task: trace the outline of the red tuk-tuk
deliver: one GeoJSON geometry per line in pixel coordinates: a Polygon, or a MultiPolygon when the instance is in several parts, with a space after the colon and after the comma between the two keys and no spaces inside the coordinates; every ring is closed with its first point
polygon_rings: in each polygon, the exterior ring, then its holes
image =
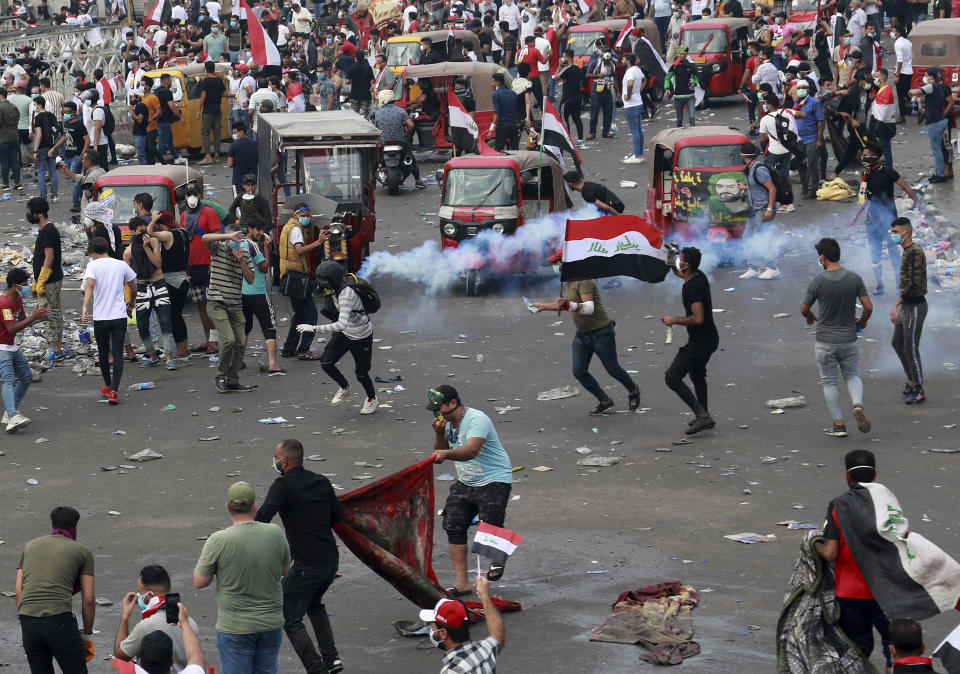
{"type": "Polygon", "coordinates": [[[526,246],[511,246],[511,239],[518,236],[526,221],[543,214],[568,210],[572,205],[562,178],[563,168],[557,160],[547,153],[522,150],[495,156],[466,155],[452,159],[444,165],[439,212],[441,241],[443,250],[460,249],[459,261],[463,268],[462,276],[467,296],[476,296],[487,277],[536,270],[556,247],[558,242],[550,242],[539,253],[531,253],[526,246]]]}
{"type": "MultiPolygon", "coordinates": [[[[822,10],[819,5],[819,0],[774,0],[770,13],[775,14],[782,12],[787,14],[789,23],[796,25],[802,29],[815,29],[818,16],[827,17],[835,13],[835,5],[828,10],[822,10]]],[[[745,7],[743,14],[745,18],[754,19],[756,15],[756,9],[751,7],[748,11],[745,7]]],[[[770,25],[771,30],[777,31],[777,25],[770,25]]]]}
{"type": "Polygon", "coordinates": [[[416,87],[415,93],[419,93],[421,83],[428,79],[432,85],[439,111],[437,115],[422,115],[412,110],[417,141],[414,146],[418,148],[436,150],[452,149],[453,145],[449,130],[448,99],[447,89],[453,87],[453,81],[457,78],[468,78],[476,107],[474,116],[482,140],[489,135],[489,128],[493,120],[493,97],[492,77],[494,73],[503,73],[506,87],[511,87],[512,78],[506,69],[496,64],[480,62],[447,62],[436,64],[408,66],[395,85],[397,105],[406,108],[411,98],[411,88],[416,87]]]}
{"type": "Polygon", "coordinates": [[[960,95],[960,18],[928,20],[917,24],[909,34],[909,39],[913,46],[913,74],[910,87],[919,89],[923,84],[923,78],[928,67],[935,66],[942,69],[944,83],[950,86],[955,96],[960,95]]]}
{"type": "Polygon", "coordinates": [[[692,240],[705,236],[710,242],[719,243],[742,236],[750,208],[746,179],[741,154],[741,144],[749,141],[745,135],[732,127],[714,126],[699,126],[664,130],[655,135],[650,144],[649,183],[644,217],[664,234],[682,240],[692,240]]]}
{"type": "MultiPolygon", "coordinates": [[[[607,45],[618,55],[617,76],[619,80],[622,76],[622,69],[619,62],[619,57],[625,50],[615,48],[615,42],[623,29],[632,19],[613,19],[576,25],[570,27],[567,32],[566,47],[573,50],[575,64],[584,69],[588,66],[598,40],[602,40],[607,45]]],[[[659,51],[660,39],[658,30],[653,20],[645,19],[633,22],[636,28],[643,28],[647,39],[659,51]]],[[[651,69],[652,62],[646,57],[641,65],[658,75],[661,68],[657,65],[651,69]]],[[[662,82],[660,82],[660,96],[662,96],[662,82]]],[[[584,91],[588,90],[585,82],[584,91]]],[[[654,100],[660,100],[658,95],[654,100]]]]}
{"type": "Polygon", "coordinates": [[[694,64],[706,97],[722,97],[737,93],[743,74],[747,56],[744,43],[736,39],[738,30],[749,28],[750,20],[743,18],[716,18],[686,23],[681,27],[680,44],[688,47],[689,57],[694,64]]]}

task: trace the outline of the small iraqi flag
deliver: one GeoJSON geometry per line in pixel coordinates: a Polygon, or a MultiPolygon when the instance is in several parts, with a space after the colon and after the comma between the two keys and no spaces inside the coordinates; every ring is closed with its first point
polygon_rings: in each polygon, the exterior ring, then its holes
{"type": "Polygon", "coordinates": [[[564,171],[566,171],[566,163],[563,158],[563,152],[568,153],[574,161],[579,171],[581,166],[581,160],[566,126],[549,99],[543,99],[543,110],[541,140],[542,147],[549,152],[557,159],[564,171]]]}
{"type": "Polygon", "coordinates": [[[669,269],[667,263],[667,252],[663,250],[661,234],[655,227],[639,216],[626,214],[615,216],[608,216],[587,220],[567,220],[562,260],[561,277],[562,282],[595,279],[622,275],[629,276],[651,283],[658,283],[664,280],[669,269]]]}
{"type": "Polygon", "coordinates": [[[954,629],[934,651],[933,656],[941,661],[943,667],[948,674],[960,674],[960,626],[954,629]]]}
{"type": "Polygon", "coordinates": [[[517,548],[523,540],[523,536],[507,529],[481,522],[476,533],[471,552],[481,555],[501,564],[505,563],[508,558],[517,548]]]}

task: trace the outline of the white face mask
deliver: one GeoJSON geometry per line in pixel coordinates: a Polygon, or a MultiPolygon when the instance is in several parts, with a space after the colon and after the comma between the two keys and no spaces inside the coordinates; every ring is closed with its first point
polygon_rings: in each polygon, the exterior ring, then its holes
{"type": "Polygon", "coordinates": [[[242,199],[248,201],[253,200],[255,195],[253,194],[247,193],[242,194],[242,199]]]}
{"type": "Polygon", "coordinates": [[[240,138],[240,134],[238,133],[234,133],[233,132],[232,137],[234,140],[238,140],[240,138]]]}
{"type": "Polygon", "coordinates": [[[192,195],[187,197],[186,201],[189,208],[194,208],[198,205],[199,201],[198,197],[192,195]]]}

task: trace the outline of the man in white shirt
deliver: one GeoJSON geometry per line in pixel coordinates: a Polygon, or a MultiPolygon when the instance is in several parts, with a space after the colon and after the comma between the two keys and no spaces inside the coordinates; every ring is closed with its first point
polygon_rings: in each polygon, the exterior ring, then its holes
{"type": "Polygon", "coordinates": [[[521,44],[527,36],[534,34],[538,12],[536,7],[531,0],[521,0],[521,4],[519,8],[520,14],[519,24],[520,32],[520,38],[521,44]]]}
{"type": "MultiPolygon", "coordinates": [[[[796,144],[798,136],[798,129],[793,115],[788,111],[779,107],[779,98],[774,94],[767,94],[762,100],[762,110],[766,113],[761,119],[759,125],[759,140],[763,143],[767,143],[767,156],[764,161],[767,165],[776,169],[785,177],[789,179],[792,145],[796,144]],[[788,129],[782,137],[778,130],[778,120],[786,121],[788,129]]],[[[796,208],[792,204],[779,207],[779,212],[793,212],[796,208]]]]}
{"type": "Polygon", "coordinates": [[[548,92],[550,81],[550,61],[552,54],[552,46],[548,40],[543,37],[543,28],[537,27],[535,31],[535,47],[545,58],[544,62],[538,62],[538,74],[541,84],[541,91],[548,92]]]}
{"type": "Polygon", "coordinates": [[[290,30],[286,23],[285,19],[281,18],[277,26],[278,35],[276,43],[278,47],[282,47],[286,46],[289,40],[290,30]]]}
{"type": "Polygon", "coordinates": [[[896,64],[894,74],[898,101],[899,115],[901,119],[911,111],[908,103],[909,97],[908,93],[913,73],[912,56],[912,43],[904,36],[903,31],[899,26],[892,26],[889,33],[894,42],[894,47],[896,58],[896,64]]]}
{"type": "Polygon", "coordinates": [[[498,20],[507,22],[509,31],[516,37],[518,32],[520,17],[520,10],[513,0],[504,0],[504,4],[500,8],[498,15],[498,20]]]}
{"type": "Polygon", "coordinates": [[[311,28],[310,24],[313,19],[313,14],[306,8],[301,6],[297,3],[294,3],[292,17],[294,24],[294,32],[302,33],[306,34],[311,32],[311,28]]]}
{"type": "Polygon", "coordinates": [[[642,126],[643,107],[642,102],[642,94],[645,78],[638,64],[638,56],[632,52],[627,52],[623,57],[623,67],[627,69],[623,77],[621,91],[624,111],[628,127],[631,133],[633,144],[633,153],[625,156],[620,162],[626,164],[643,163],[644,136],[642,126]]]}
{"type": "Polygon", "coordinates": [[[859,47],[863,38],[865,26],[867,22],[867,16],[864,10],[860,6],[859,0],[851,0],[850,4],[851,16],[846,28],[851,32],[851,46],[859,47]]]}
{"type": "Polygon", "coordinates": [[[772,51],[772,47],[764,47],[758,57],[758,65],[751,79],[754,85],[759,85],[765,83],[769,84],[775,92],[778,90],[780,78],[779,77],[779,72],[776,67],[771,61],[772,51]]]}
{"type": "Polygon", "coordinates": [[[691,9],[691,19],[693,20],[700,19],[704,9],[709,9],[712,15],[713,4],[714,6],[713,0],[692,0],[690,5],[691,9]]]}
{"type": "Polygon", "coordinates": [[[204,4],[209,14],[211,23],[219,23],[220,21],[219,15],[222,7],[220,3],[215,0],[210,0],[204,4]]]}
{"type": "Polygon", "coordinates": [[[187,11],[182,2],[175,2],[171,10],[171,19],[175,22],[187,22],[189,17],[187,11]]]}

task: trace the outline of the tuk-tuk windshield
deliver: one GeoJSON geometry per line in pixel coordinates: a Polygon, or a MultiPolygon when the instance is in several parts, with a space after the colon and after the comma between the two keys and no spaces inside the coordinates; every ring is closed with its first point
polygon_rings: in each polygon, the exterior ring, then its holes
{"type": "Polygon", "coordinates": [[[515,172],[508,168],[454,168],[447,171],[443,192],[442,204],[450,206],[511,206],[517,204],[518,199],[515,172]]]}
{"type": "Polygon", "coordinates": [[[418,64],[421,56],[421,49],[419,41],[399,41],[388,43],[386,47],[386,58],[388,66],[408,66],[412,60],[412,64],[418,64]]]}
{"type": "Polygon", "coordinates": [[[137,184],[135,185],[110,185],[101,187],[94,200],[101,201],[108,200],[106,206],[113,210],[112,222],[117,225],[127,225],[128,221],[136,215],[133,205],[133,199],[137,194],[146,193],[152,195],[154,204],[151,210],[169,210],[172,214],[174,210],[171,203],[169,186],[164,185],[153,185],[137,184]]]}
{"type": "Polygon", "coordinates": [[[741,144],[729,145],[705,145],[687,146],[680,149],[676,155],[675,166],[678,169],[709,168],[716,168],[742,166],[741,144]]]}
{"type": "Polygon", "coordinates": [[[715,54],[727,53],[729,46],[726,33],[722,28],[716,28],[714,29],[685,29],[681,34],[681,44],[688,47],[690,55],[696,57],[704,47],[708,39],[711,39],[704,53],[715,54]]]}
{"type": "Polygon", "coordinates": [[[790,12],[803,12],[816,11],[818,8],[818,0],[793,0],[790,4],[790,12]]]}
{"type": "Polygon", "coordinates": [[[303,165],[305,191],[322,195],[336,202],[355,202],[362,201],[362,171],[361,154],[357,149],[345,147],[304,150],[303,165]]]}
{"type": "Polygon", "coordinates": [[[605,34],[601,31],[584,31],[580,32],[573,32],[568,35],[567,48],[572,49],[575,56],[588,56],[592,53],[597,40],[605,38],[605,34]]]}

